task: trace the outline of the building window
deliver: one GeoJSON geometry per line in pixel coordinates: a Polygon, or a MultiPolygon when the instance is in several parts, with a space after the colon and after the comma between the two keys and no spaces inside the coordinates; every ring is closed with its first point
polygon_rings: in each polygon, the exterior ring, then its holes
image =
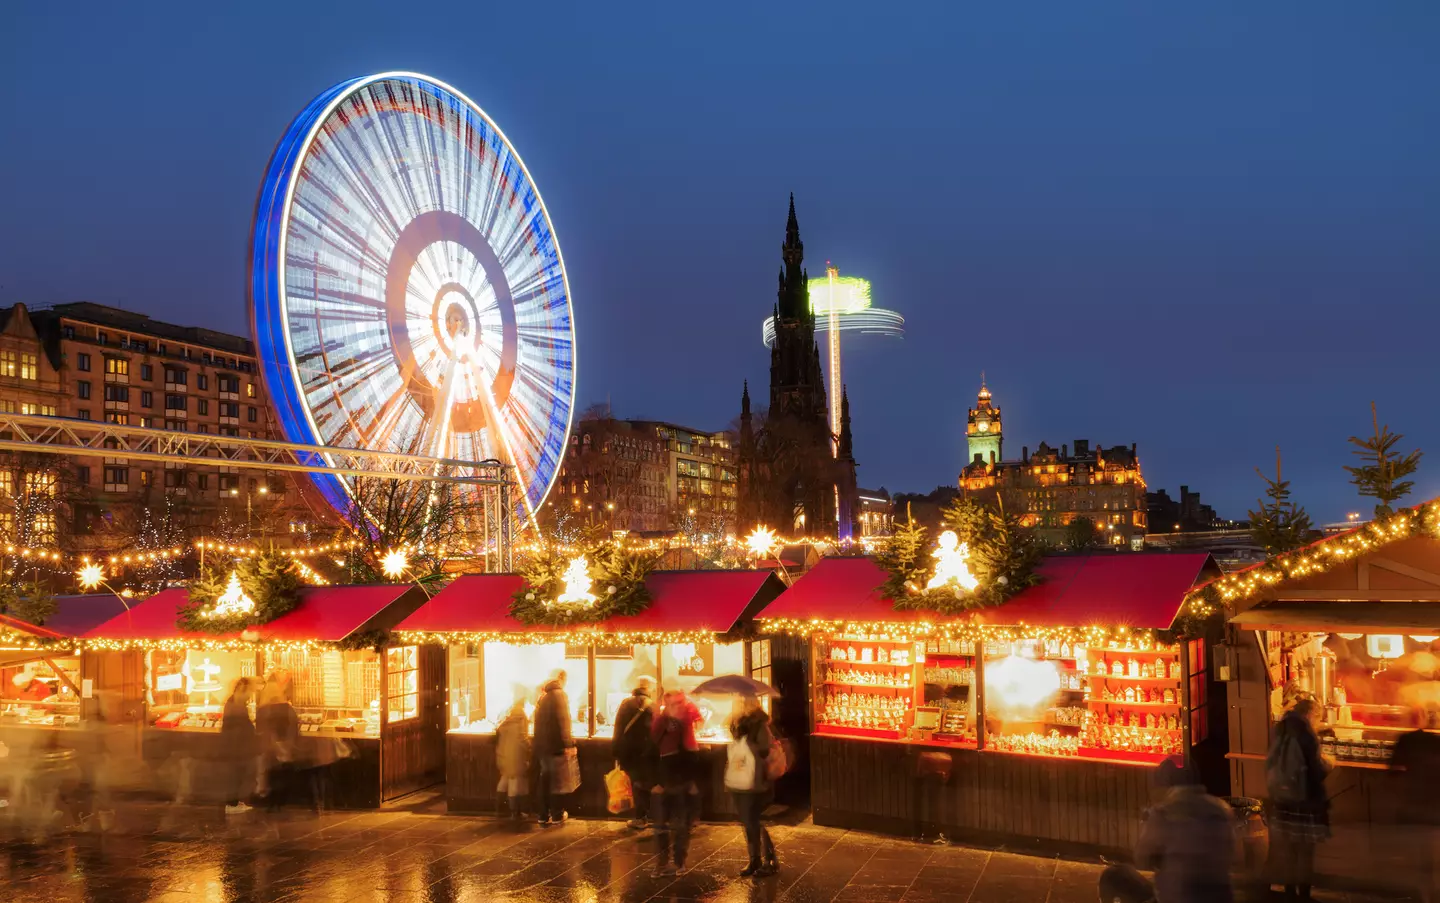
{"type": "Polygon", "coordinates": [[[208,490],[208,474],[199,474],[197,476],[196,485],[198,490],[208,490]]]}
{"type": "Polygon", "coordinates": [[[220,402],[220,415],[224,417],[231,417],[238,418],[239,414],[239,408],[238,403],[232,402],[220,402]]]}
{"type": "Polygon", "coordinates": [[[123,412],[107,411],[105,417],[106,422],[115,425],[129,425],[129,418],[128,414],[123,412]]]}
{"type": "Polygon", "coordinates": [[[183,431],[185,428],[185,421],[167,419],[165,422],[165,429],[172,431],[183,431]]]}
{"type": "Polygon", "coordinates": [[[188,371],[176,368],[165,367],[165,379],[166,383],[178,385],[187,385],[188,381],[188,371]]]}
{"type": "Polygon", "coordinates": [[[208,425],[204,423],[197,423],[195,426],[195,432],[203,434],[208,434],[208,425]]]}
{"type": "Polygon", "coordinates": [[[141,390],[141,406],[147,408],[153,407],[153,392],[146,390],[141,390]]]}
{"type": "Polygon", "coordinates": [[[106,466],[104,470],[104,490],[108,492],[122,492],[128,490],[128,467],[106,466]]]}
{"type": "Polygon", "coordinates": [[[239,431],[238,427],[230,426],[220,426],[218,434],[231,437],[239,437],[239,431]]]}
{"type": "Polygon", "coordinates": [[[0,351],[0,376],[15,377],[18,373],[16,352],[7,350],[5,351],[0,351]]]}
{"type": "Polygon", "coordinates": [[[140,416],[138,420],[138,426],[145,428],[153,428],[154,424],[154,421],[152,417],[144,416],[140,416]]]}
{"type": "Polygon", "coordinates": [[[153,379],[153,367],[149,364],[142,364],[140,368],[140,376],[142,380],[149,381],[153,379]]]}
{"type": "Polygon", "coordinates": [[[105,400],[115,402],[124,402],[129,403],[128,386],[107,384],[105,387],[105,400]]]}
{"type": "Polygon", "coordinates": [[[388,722],[393,723],[418,717],[418,646],[391,647],[386,650],[388,722]]]}
{"type": "Polygon", "coordinates": [[[77,354],[77,370],[84,372],[89,372],[91,368],[90,354],[81,352],[77,354]]]}
{"type": "Polygon", "coordinates": [[[247,412],[247,421],[253,423],[257,421],[257,409],[253,406],[249,406],[247,412]]]}
{"type": "Polygon", "coordinates": [[[22,379],[29,380],[36,380],[38,377],[38,360],[35,354],[22,353],[20,356],[21,362],[21,370],[20,375],[22,379]]]}
{"type": "Polygon", "coordinates": [[[98,334],[98,340],[99,344],[104,345],[108,344],[108,336],[106,332],[100,331],[98,334]]]}
{"type": "Polygon", "coordinates": [[[208,390],[208,377],[202,373],[197,376],[197,389],[203,391],[208,390]]]}
{"type": "Polygon", "coordinates": [[[82,486],[88,486],[90,481],[90,467],[81,465],[76,470],[76,481],[82,486]]]}
{"type": "Polygon", "coordinates": [[[141,487],[149,487],[151,484],[152,471],[148,470],[143,470],[139,472],[140,480],[141,487]]]}
{"type": "Polygon", "coordinates": [[[106,356],[105,361],[107,374],[120,375],[129,375],[129,361],[126,359],[106,356]]]}
{"type": "Polygon", "coordinates": [[[167,410],[188,410],[187,401],[187,397],[183,395],[173,394],[167,394],[165,398],[165,406],[167,410]]]}
{"type": "Polygon", "coordinates": [[[255,387],[253,382],[247,382],[246,387],[246,395],[248,398],[252,398],[256,397],[255,387]]]}
{"type": "Polygon", "coordinates": [[[92,419],[89,409],[80,408],[82,409],[77,409],[76,414],[78,419],[88,421],[92,419]]]}
{"type": "Polygon", "coordinates": [[[208,415],[208,401],[204,399],[197,399],[197,414],[202,415],[208,415]]]}

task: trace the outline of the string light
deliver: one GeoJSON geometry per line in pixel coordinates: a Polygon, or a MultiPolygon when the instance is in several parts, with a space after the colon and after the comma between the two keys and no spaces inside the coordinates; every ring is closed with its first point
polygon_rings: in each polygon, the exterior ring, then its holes
{"type": "Polygon", "coordinates": [[[888,639],[906,642],[932,640],[962,640],[1004,642],[1031,640],[1066,642],[1095,646],[1133,634],[1128,627],[1102,627],[1033,626],[1023,623],[1004,626],[962,621],[916,621],[912,622],[779,619],[765,618],[762,611],[760,618],[766,632],[779,633],[802,637],[825,635],[874,640],[888,639]]]}
{"type": "Polygon", "coordinates": [[[752,555],[762,558],[777,544],[777,534],[769,528],[764,526],[758,526],[746,537],[745,546],[752,555]]]}
{"type": "Polygon", "coordinates": [[[621,631],[601,630],[598,625],[586,625],[567,630],[517,632],[513,631],[398,631],[394,634],[400,643],[408,645],[453,645],[491,643],[505,643],[515,645],[538,645],[563,643],[575,645],[638,645],[712,643],[724,640],[727,635],[714,631],[698,630],[676,631],[621,631]]]}
{"type": "Polygon", "coordinates": [[[1280,582],[1323,573],[1334,567],[1394,542],[1415,536],[1430,536],[1440,538],[1440,499],[1394,513],[1389,519],[1371,522],[1356,529],[1321,540],[1296,550],[1279,554],[1251,567],[1218,578],[1198,588],[1187,597],[1187,612],[1193,617],[1206,618],[1235,603],[1259,596],[1280,582]]]}
{"type": "Polygon", "coordinates": [[[408,566],[408,554],[405,548],[401,547],[387,552],[383,555],[381,562],[381,571],[389,578],[396,579],[403,575],[408,566]]]}
{"type": "Polygon", "coordinates": [[[331,581],[326,579],[303,561],[296,559],[295,566],[303,578],[313,585],[322,586],[326,586],[331,585],[331,581]]]}
{"type": "Polygon", "coordinates": [[[89,590],[99,587],[105,580],[105,570],[97,563],[86,563],[77,574],[77,581],[82,589],[89,590]]]}
{"type": "Polygon", "coordinates": [[[7,544],[4,551],[8,555],[17,555],[23,558],[32,558],[38,560],[60,561],[62,557],[61,553],[56,551],[7,544]]]}

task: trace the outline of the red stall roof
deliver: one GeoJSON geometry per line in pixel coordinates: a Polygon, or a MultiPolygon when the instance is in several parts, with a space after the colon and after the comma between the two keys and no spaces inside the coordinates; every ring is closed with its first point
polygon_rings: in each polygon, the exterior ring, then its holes
{"type": "Polygon", "coordinates": [[[55,609],[42,626],[33,624],[8,615],[0,615],[0,627],[6,628],[49,639],[62,639],[68,637],[77,637],[125,610],[125,602],[118,596],[112,593],[64,595],[54,597],[55,609]]]}
{"type": "MultiPolygon", "coordinates": [[[[1036,626],[1170,628],[1188,592],[1200,577],[1210,560],[1208,553],[1110,553],[1090,556],[1057,556],[1046,559],[1038,570],[1043,582],[1022,591],[1002,606],[978,610],[973,619],[991,625],[1027,624],[1036,626]]],[[[888,574],[869,558],[825,558],[800,579],[761,615],[765,619],[906,623],[939,620],[932,612],[896,611],[878,589],[888,574]]]]}
{"type": "MultiPolygon", "coordinates": [[[[783,584],[768,570],[718,570],[714,571],[653,571],[645,580],[653,598],[648,608],[636,616],[614,618],[588,627],[595,633],[678,632],[687,631],[727,633],[745,616],[751,616],[783,591],[783,584]]],[[[526,626],[509,616],[510,597],[523,584],[519,575],[475,575],[459,577],[397,626],[397,630],[436,633],[546,633],[554,628],[526,626]]]]}
{"type": "MultiPolygon", "coordinates": [[[[258,641],[300,642],[304,641],[337,642],[359,629],[391,605],[410,594],[420,598],[424,593],[413,585],[380,585],[313,586],[302,589],[300,602],[294,610],[257,629],[258,641]]],[[[171,588],[150,597],[84,634],[83,639],[132,640],[169,640],[173,639],[240,640],[239,634],[219,635],[181,631],[176,624],[179,607],[186,599],[187,589],[171,588]]]]}

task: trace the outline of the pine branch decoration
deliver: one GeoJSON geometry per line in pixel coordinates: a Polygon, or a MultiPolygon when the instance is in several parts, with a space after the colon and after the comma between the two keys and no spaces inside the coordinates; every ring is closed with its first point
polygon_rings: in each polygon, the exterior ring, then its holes
{"type": "Polygon", "coordinates": [[[1376,404],[1371,402],[1373,434],[1368,440],[1353,436],[1348,441],[1358,447],[1352,452],[1365,462],[1358,466],[1345,466],[1362,497],[1374,497],[1377,501],[1374,511],[1376,519],[1388,519],[1393,513],[1392,504],[1408,495],[1415,483],[1404,478],[1415,473],[1423,453],[1417,449],[1403,455],[1393,449],[1403,438],[1403,434],[1392,433],[1388,425],[1379,425],[1376,404]]]}

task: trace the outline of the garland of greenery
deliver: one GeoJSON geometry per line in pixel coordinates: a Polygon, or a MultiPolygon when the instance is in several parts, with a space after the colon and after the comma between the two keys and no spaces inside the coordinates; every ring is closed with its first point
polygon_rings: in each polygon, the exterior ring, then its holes
{"type": "Polygon", "coordinates": [[[925,527],[915,522],[907,509],[906,521],[896,525],[894,533],[878,550],[874,560],[889,573],[880,589],[897,610],[925,610],[949,616],[1001,604],[1025,588],[1040,582],[1035,572],[1044,548],[1001,505],[991,508],[973,500],[958,500],[942,512],[942,528],[954,531],[961,543],[967,543],[969,554],[967,565],[979,586],[969,591],[955,585],[925,589],[934,569],[933,544],[925,527]]]}
{"type": "Polygon", "coordinates": [[[39,582],[32,581],[19,584],[0,584],[0,613],[35,626],[43,626],[45,622],[56,611],[56,603],[54,595],[46,590],[39,582]]]}
{"type": "Polygon", "coordinates": [[[377,652],[381,651],[393,641],[392,631],[385,629],[372,630],[355,632],[332,644],[335,648],[346,651],[358,651],[373,650],[377,652]]]}
{"type": "Polygon", "coordinates": [[[517,568],[524,581],[513,595],[509,614],[525,626],[565,626],[597,623],[615,616],[635,615],[645,610],[650,604],[651,596],[643,581],[659,561],[656,555],[605,542],[590,547],[582,553],[564,552],[549,546],[530,556],[517,568]],[[564,574],[577,554],[585,554],[592,591],[597,598],[592,606],[560,606],[553,603],[565,589],[564,574]]]}
{"type": "Polygon", "coordinates": [[[215,634],[233,633],[270,622],[291,611],[299,604],[302,580],[293,558],[274,551],[239,560],[233,568],[242,589],[256,604],[252,612],[230,617],[207,617],[228,585],[231,569],[206,569],[190,582],[187,601],[180,606],[176,625],[183,630],[215,634]]]}

